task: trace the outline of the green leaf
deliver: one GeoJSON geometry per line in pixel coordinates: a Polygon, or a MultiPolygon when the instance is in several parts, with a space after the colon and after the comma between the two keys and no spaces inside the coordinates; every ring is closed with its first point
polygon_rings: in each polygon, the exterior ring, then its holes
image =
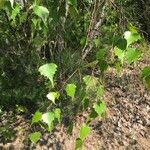
{"type": "Polygon", "coordinates": [[[48,113],[44,113],[42,116],[42,118],[43,122],[44,122],[50,127],[55,118],[55,116],[53,112],[46,112],[48,113]]]}
{"type": "Polygon", "coordinates": [[[123,64],[124,59],[125,55],[125,51],[122,50],[116,47],[115,48],[114,50],[115,54],[121,62],[123,64]]]}
{"type": "Polygon", "coordinates": [[[86,85],[86,89],[93,88],[98,84],[98,78],[97,78],[93,76],[88,75],[86,76],[85,77],[84,75],[83,80],[86,85]]]}
{"type": "Polygon", "coordinates": [[[58,121],[60,124],[61,114],[61,110],[58,108],[57,107],[54,111],[55,118],[59,120],[58,121]]]}
{"type": "Polygon", "coordinates": [[[133,43],[141,39],[141,36],[137,33],[133,33],[129,31],[127,31],[124,33],[124,37],[127,41],[127,46],[128,46],[133,43]]]}
{"type": "Polygon", "coordinates": [[[31,124],[39,122],[42,118],[42,113],[38,111],[33,115],[32,119],[32,123],[31,124]]]}
{"type": "Polygon", "coordinates": [[[13,8],[11,16],[11,20],[12,18],[14,25],[16,21],[16,17],[19,13],[21,9],[20,5],[18,4],[14,7],[16,8],[13,8]]]}
{"type": "Polygon", "coordinates": [[[100,61],[103,60],[106,54],[106,49],[104,47],[103,49],[99,49],[97,53],[96,54],[96,59],[100,61]]]}
{"type": "Polygon", "coordinates": [[[37,143],[41,136],[41,133],[39,132],[35,132],[30,134],[30,139],[33,143],[37,143]]]}
{"type": "Polygon", "coordinates": [[[42,6],[35,5],[34,7],[33,5],[33,10],[35,14],[41,18],[46,25],[46,23],[47,19],[49,15],[49,12],[47,8],[42,6]]]}
{"type": "Polygon", "coordinates": [[[66,89],[65,89],[68,96],[72,97],[73,99],[76,91],[76,85],[74,84],[67,84],[66,89]]]}
{"type": "Polygon", "coordinates": [[[123,38],[120,38],[120,40],[119,38],[115,44],[115,47],[116,45],[119,49],[124,50],[126,49],[127,45],[127,40],[123,38]]]}
{"type": "Polygon", "coordinates": [[[130,64],[134,62],[140,57],[141,53],[141,52],[134,48],[128,48],[125,54],[125,56],[127,60],[128,64],[130,64]]]}
{"type": "Polygon", "coordinates": [[[80,150],[83,144],[83,141],[79,138],[76,139],[75,150],[80,150]]]}
{"type": "Polygon", "coordinates": [[[55,101],[57,98],[58,100],[60,96],[59,92],[51,92],[47,94],[47,98],[53,102],[55,105],[55,101]]]}
{"type": "Polygon", "coordinates": [[[49,79],[51,82],[53,88],[54,84],[53,78],[57,70],[57,65],[53,63],[49,63],[44,65],[42,65],[39,69],[39,73],[40,71],[41,75],[43,75],[49,79]]]}
{"type": "Polygon", "coordinates": [[[102,102],[98,102],[94,104],[94,107],[93,107],[95,111],[96,111],[99,116],[101,116],[104,112],[105,114],[106,108],[106,104],[103,100],[102,102]]]}
{"type": "Polygon", "coordinates": [[[83,140],[87,137],[90,132],[90,129],[88,125],[84,124],[83,124],[80,129],[80,139],[83,140]]]}
{"type": "Polygon", "coordinates": [[[150,66],[148,66],[144,67],[144,69],[142,71],[142,77],[143,79],[149,76],[150,76],[150,66]]]}

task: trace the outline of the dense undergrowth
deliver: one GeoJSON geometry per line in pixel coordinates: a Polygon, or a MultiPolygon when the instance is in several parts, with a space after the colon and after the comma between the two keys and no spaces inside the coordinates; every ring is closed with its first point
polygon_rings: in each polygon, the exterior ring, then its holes
{"type": "MultiPolygon", "coordinates": [[[[103,97],[103,93],[105,89],[104,82],[105,71],[110,67],[114,67],[119,75],[123,66],[127,66],[134,65],[136,61],[142,57],[146,47],[146,43],[143,37],[143,30],[145,30],[144,34],[145,38],[149,33],[148,29],[143,24],[148,19],[145,14],[142,22],[140,22],[138,16],[139,10],[132,9],[131,7],[127,8],[130,14],[124,12],[127,5],[132,4],[129,0],[123,3],[119,1],[113,2],[104,0],[103,2],[86,0],[79,3],[75,0],[68,0],[43,2],[39,0],[25,2],[25,1],[14,2],[13,0],[8,1],[0,0],[0,31],[1,35],[0,40],[0,51],[1,55],[0,60],[0,101],[1,111],[6,110],[12,110],[18,112],[25,112],[27,109],[33,115],[31,122],[32,127],[36,124],[49,131],[53,130],[56,124],[66,123],[70,133],[75,120],[75,116],[84,111],[88,112],[85,123],[81,127],[79,135],[76,141],[76,149],[81,149],[84,140],[90,132],[89,124],[92,119],[97,117],[104,118],[107,105],[103,97]],[[68,122],[63,120],[69,120],[68,122]]],[[[141,73],[141,78],[146,84],[146,88],[150,87],[150,66],[146,66],[141,73]]],[[[34,131],[30,136],[31,141],[35,143],[40,139],[41,131],[34,131]]],[[[132,5],[139,6],[137,2],[132,5]]],[[[4,133],[2,129],[2,134],[4,133]]]]}

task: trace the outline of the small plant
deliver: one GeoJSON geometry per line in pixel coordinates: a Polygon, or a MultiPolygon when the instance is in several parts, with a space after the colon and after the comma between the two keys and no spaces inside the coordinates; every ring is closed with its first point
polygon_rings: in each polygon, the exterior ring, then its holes
{"type": "Polygon", "coordinates": [[[115,57],[116,55],[119,61],[116,61],[116,68],[118,68],[117,71],[118,69],[121,70],[118,67],[123,65],[125,62],[129,65],[130,65],[140,58],[141,54],[141,53],[138,49],[133,47],[133,44],[141,39],[141,37],[137,32],[137,31],[132,32],[130,31],[126,31],[123,36],[123,38],[119,38],[114,44],[115,48],[114,46],[114,51],[115,57]],[[121,62],[120,63],[120,64],[117,63],[121,62]]]}
{"type": "MultiPolygon", "coordinates": [[[[86,120],[86,123],[81,126],[80,135],[78,139],[76,141],[76,147],[77,149],[81,148],[83,142],[86,137],[89,133],[90,129],[88,125],[92,119],[98,117],[98,116],[102,117],[102,114],[104,114],[106,110],[106,105],[104,101],[102,100],[104,88],[101,84],[98,78],[88,75],[83,77],[83,79],[85,87],[85,94],[81,97],[81,101],[83,105],[83,108],[91,107],[92,105],[92,110],[86,120]],[[92,100],[90,105],[86,104],[85,104],[88,99],[92,100]]],[[[52,111],[50,111],[43,113],[39,111],[35,112],[35,113],[32,118],[32,122],[31,125],[36,124],[38,124],[46,130],[50,132],[52,131],[56,124],[57,123],[61,123],[61,119],[63,116],[61,108],[62,107],[58,108],[58,103],[55,103],[57,99],[59,103],[60,92],[58,91],[53,92],[55,86],[54,77],[56,73],[57,69],[57,65],[53,63],[49,63],[44,65],[39,68],[39,72],[50,81],[51,84],[49,88],[50,92],[48,93],[46,97],[51,101],[54,107],[53,107],[52,111]]],[[[76,93],[77,87],[76,85],[72,83],[67,83],[64,89],[66,93],[67,96],[71,98],[72,101],[76,101],[76,93]]],[[[38,142],[42,134],[38,131],[35,132],[30,134],[30,140],[34,143],[38,142]]]]}

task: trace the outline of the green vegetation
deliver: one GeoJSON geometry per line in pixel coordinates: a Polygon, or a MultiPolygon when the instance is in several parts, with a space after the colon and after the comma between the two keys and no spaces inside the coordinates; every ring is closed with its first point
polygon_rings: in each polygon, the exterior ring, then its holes
{"type": "MultiPolygon", "coordinates": [[[[29,135],[29,139],[35,144],[38,142],[42,135],[40,129],[52,132],[56,125],[66,124],[67,131],[70,135],[75,122],[75,118],[79,113],[87,112],[88,114],[80,128],[80,132],[76,141],[76,149],[81,149],[85,139],[91,131],[89,125],[92,120],[96,118],[102,119],[106,115],[107,105],[103,96],[105,89],[105,82],[104,78],[108,68],[115,68],[118,75],[124,66],[130,66],[135,64],[143,55],[144,51],[140,48],[149,40],[145,33],[150,36],[150,30],[146,28],[150,21],[144,13],[143,22],[140,21],[139,14],[141,10],[141,6],[146,7],[147,2],[136,2],[129,0],[122,1],[120,0],[112,1],[84,0],[80,2],[76,0],[60,0],[43,1],[39,0],[21,1],[16,2],[13,0],[0,0],[0,64],[0,103],[2,114],[3,110],[21,112],[29,111],[32,115],[31,124],[31,128],[37,126],[40,128],[34,128],[34,132],[29,135]],[[68,118],[68,123],[64,122],[65,118],[68,118]]],[[[150,66],[146,66],[141,73],[141,80],[143,79],[147,86],[145,87],[150,88],[150,66]]],[[[12,136],[12,134],[7,127],[0,130],[0,132],[6,139],[12,136]]]]}

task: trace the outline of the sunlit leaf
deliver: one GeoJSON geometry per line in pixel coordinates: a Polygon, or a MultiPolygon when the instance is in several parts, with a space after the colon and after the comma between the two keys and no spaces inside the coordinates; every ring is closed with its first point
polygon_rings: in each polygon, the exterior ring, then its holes
{"type": "Polygon", "coordinates": [[[33,115],[32,120],[32,124],[38,122],[42,119],[42,113],[38,111],[33,115]]]}
{"type": "Polygon", "coordinates": [[[41,136],[41,133],[39,132],[35,132],[30,134],[30,139],[33,143],[37,143],[41,136]]]}
{"type": "Polygon", "coordinates": [[[44,122],[50,127],[55,118],[55,116],[53,112],[46,112],[48,113],[44,113],[42,116],[42,118],[43,122],[44,122]]]}
{"type": "Polygon", "coordinates": [[[94,107],[93,107],[95,111],[96,111],[99,116],[101,116],[104,112],[105,114],[106,108],[106,104],[103,100],[102,102],[98,102],[94,104],[94,107]]]}
{"type": "Polygon", "coordinates": [[[128,46],[133,43],[141,39],[141,36],[137,33],[133,33],[129,31],[127,31],[124,33],[124,37],[127,41],[127,44],[128,46]]]}
{"type": "Polygon", "coordinates": [[[39,68],[39,73],[40,71],[41,75],[43,75],[48,78],[51,82],[52,86],[54,86],[54,83],[53,78],[57,70],[57,65],[53,63],[48,63],[50,64],[46,64],[42,66],[39,68]]]}
{"type": "Polygon", "coordinates": [[[80,139],[83,140],[87,137],[90,132],[90,129],[88,125],[84,124],[83,124],[80,129],[80,139]]]}
{"type": "Polygon", "coordinates": [[[51,92],[47,94],[47,98],[50,100],[55,104],[55,100],[58,99],[59,99],[60,94],[58,93],[60,92],[51,92]]]}
{"type": "Polygon", "coordinates": [[[74,84],[67,84],[66,89],[65,89],[68,96],[72,97],[73,99],[76,91],[76,85],[74,84]]]}
{"type": "Polygon", "coordinates": [[[98,83],[98,78],[97,78],[93,76],[87,75],[88,76],[84,76],[83,79],[83,80],[86,85],[86,89],[92,88],[96,86],[98,83]]]}
{"type": "Polygon", "coordinates": [[[49,12],[47,8],[42,6],[35,5],[33,8],[34,13],[42,19],[45,24],[46,24],[47,19],[49,15],[49,12]]]}

